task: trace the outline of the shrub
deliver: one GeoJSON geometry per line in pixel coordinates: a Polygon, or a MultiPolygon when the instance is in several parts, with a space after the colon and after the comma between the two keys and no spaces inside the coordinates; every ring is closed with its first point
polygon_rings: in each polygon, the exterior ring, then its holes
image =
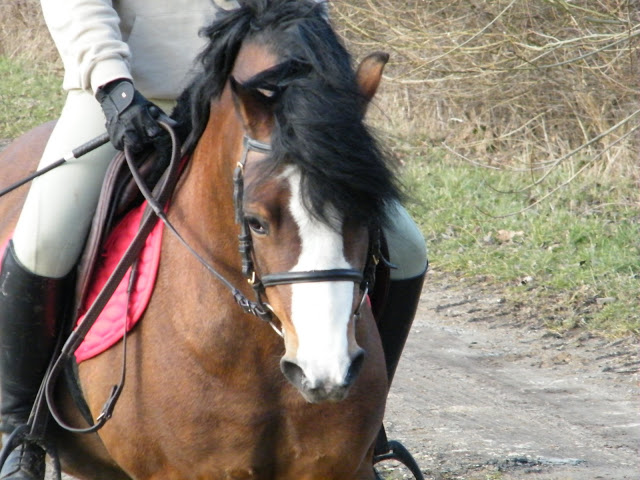
{"type": "Polygon", "coordinates": [[[391,52],[392,60],[387,72],[388,80],[380,103],[386,130],[423,145],[443,144],[457,154],[484,164],[540,170],[568,158],[582,162],[591,162],[604,171],[636,171],[639,153],[640,17],[635,0],[519,0],[403,0],[352,0],[348,2],[335,2],[333,16],[352,47],[363,53],[379,49],[391,52]]]}

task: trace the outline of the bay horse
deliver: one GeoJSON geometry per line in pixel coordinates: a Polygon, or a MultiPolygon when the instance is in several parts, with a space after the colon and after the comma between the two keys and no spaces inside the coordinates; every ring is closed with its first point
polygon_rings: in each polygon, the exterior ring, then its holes
{"type": "MultiPolygon", "coordinates": [[[[126,383],[112,418],[98,433],[83,435],[54,430],[64,470],[81,479],[185,479],[371,480],[377,477],[372,466],[374,443],[382,422],[388,388],[384,357],[373,314],[359,282],[368,263],[373,227],[385,226],[387,205],[399,197],[395,179],[378,144],[362,121],[367,106],[378,86],[387,57],[379,53],[366,58],[354,72],[349,55],[315,2],[304,0],[256,1],[226,13],[203,32],[211,41],[199,57],[202,69],[180,101],[175,115],[191,133],[185,148],[191,157],[174,194],[167,215],[187,242],[243,293],[250,294],[238,248],[238,214],[251,239],[249,259],[282,338],[268,324],[241,310],[225,287],[174,237],[164,234],[157,284],[142,321],[128,334],[126,383]],[[239,208],[234,202],[234,173],[239,169],[244,185],[239,208]]],[[[94,419],[99,414],[109,388],[118,381],[121,349],[113,348],[78,365],[78,380],[94,419]]],[[[16,179],[37,164],[50,127],[42,126],[18,140],[2,154],[0,168],[16,179]]],[[[2,200],[0,212],[2,237],[10,235],[22,200],[15,195],[2,200]]],[[[64,390],[57,399],[67,422],[86,425],[64,390]]]]}

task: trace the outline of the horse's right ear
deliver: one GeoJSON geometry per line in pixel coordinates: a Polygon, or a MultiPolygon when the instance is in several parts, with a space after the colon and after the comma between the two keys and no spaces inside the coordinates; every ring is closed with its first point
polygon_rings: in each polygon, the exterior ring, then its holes
{"type": "Polygon", "coordinates": [[[247,88],[231,76],[230,79],[230,84],[233,96],[234,105],[246,131],[254,138],[258,140],[265,140],[269,137],[273,124],[273,113],[274,99],[257,89],[247,88]]]}

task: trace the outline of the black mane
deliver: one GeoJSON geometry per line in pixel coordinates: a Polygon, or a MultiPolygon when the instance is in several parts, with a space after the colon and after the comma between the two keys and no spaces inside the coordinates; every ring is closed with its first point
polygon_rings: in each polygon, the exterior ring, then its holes
{"type": "Polygon", "coordinates": [[[385,205],[400,197],[395,178],[378,143],[363,122],[362,116],[364,101],[358,89],[350,56],[326,19],[325,5],[309,0],[244,0],[239,9],[223,13],[215,22],[200,33],[211,40],[198,58],[203,70],[180,100],[176,111],[178,118],[191,133],[187,148],[193,149],[207,124],[210,102],[221,94],[233,67],[238,52],[243,42],[253,41],[268,48],[282,60],[279,65],[247,81],[244,86],[275,92],[275,127],[272,136],[273,168],[286,164],[293,164],[299,167],[306,196],[306,207],[317,217],[327,220],[327,202],[352,221],[386,224],[385,205]]]}

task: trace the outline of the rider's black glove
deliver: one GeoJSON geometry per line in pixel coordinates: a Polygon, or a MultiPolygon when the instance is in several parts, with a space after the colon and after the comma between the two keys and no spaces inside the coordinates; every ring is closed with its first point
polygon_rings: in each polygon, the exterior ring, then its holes
{"type": "Polygon", "coordinates": [[[156,121],[162,111],[136,90],[130,80],[124,79],[117,79],[98,89],[96,97],[102,108],[106,118],[106,126],[112,144],[119,150],[123,150],[125,145],[134,152],[140,152],[146,144],[150,144],[165,132],[156,121]]]}

